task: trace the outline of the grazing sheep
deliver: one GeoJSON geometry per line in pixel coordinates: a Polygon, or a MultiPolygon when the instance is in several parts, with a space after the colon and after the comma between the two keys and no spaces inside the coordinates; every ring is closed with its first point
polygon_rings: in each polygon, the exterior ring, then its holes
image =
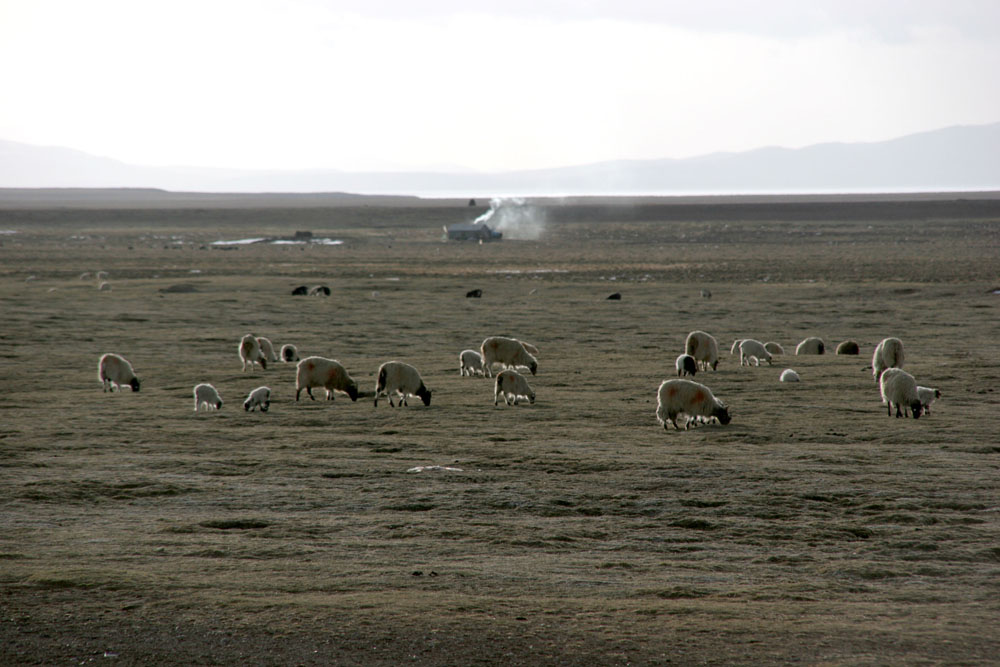
{"type": "Polygon", "coordinates": [[[785,369],[779,378],[781,382],[800,382],[800,377],[797,372],[791,369],[785,369]]]}
{"type": "Polygon", "coordinates": [[[526,397],[531,405],[535,403],[535,393],[528,383],[525,377],[516,371],[511,369],[507,369],[499,373],[496,377],[494,406],[498,405],[499,398],[502,394],[506,405],[518,404],[519,398],[526,397]]]}
{"type": "Polygon", "coordinates": [[[619,292],[615,292],[606,297],[606,300],[621,300],[623,295],[619,292]]]}
{"type": "Polygon", "coordinates": [[[875,382],[878,384],[881,376],[884,371],[889,368],[902,368],[904,360],[904,351],[902,342],[899,338],[889,337],[882,340],[877,346],[874,351],[872,361],[872,369],[875,382]]]}
{"type": "Polygon", "coordinates": [[[916,388],[918,396],[921,402],[924,414],[930,414],[929,408],[932,403],[941,396],[940,390],[922,386],[917,386],[916,388]]]}
{"type": "Polygon", "coordinates": [[[123,385],[128,385],[133,392],[140,392],[140,383],[130,362],[120,355],[112,353],[106,353],[99,358],[99,379],[102,383],[104,392],[113,391],[117,388],[120,392],[123,385]]]}
{"type": "Polygon", "coordinates": [[[259,407],[262,412],[267,412],[269,408],[271,389],[265,386],[262,386],[252,390],[243,404],[245,411],[252,411],[259,407]]]}
{"type": "Polygon", "coordinates": [[[731,352],[730,350],[731,355],[735,355],[737,350],[738,350],[740,345],[745,339],[735,339],[731,347],[731,352]]]}
{"type": "Polygon", "coordinates": [[[99,291],[111,291],[112,287],[110,283],[106,281],[102,281],[104,282],[99,283],[98,287],[99,291]]]}
{"type": "Polygon", "coordinates": [[[466,292],[466,298],[482,298],[482,289],[474,289],[466,292]]]}
{"type": "Polygon", "coordinates": [[[666,429],[668,420],[678,431],[677,417],[683,414],[685,418],[685,429],[690,428],[693,423],[701,418],[706,419],[716,418],[723,425],[730,423],[731,419],[727,406],[716,398],[707,386],[687,379],[671,379],[661,383],[658,392],[658,406],[656,412],[657,421],[666,429]]]}
{"type": "Polygon", "coordinates": [[[268,361],[273,362],[277,362],[278,358],[275,352],[272,342],[267,337],[256,337],[263,357],[268,361]]]}
{"type": "Polygon", "coordinates": [[[266,366],[267,361],[262,352],[257,338],[252,334],[247,334],[242,337],[238,348],[240,357],[243,364],[243,371],[246,372],[248,362],[253,372],[255,363],[259,363],[264,370],[266,366]]]}
{"type": "Polygon", "coordinates": [[[825,351],[825,345],[822,339],[818,337],[808,337],[800,342],[796,347],[795,355],[822,355],[825,351]]]}
{"type": "Polygon", "coordinates": [[[701,297],[704,298],[711,298],[712,294],[710,290],[706,289],[702,289],[701,292],[701,297]]]}
{"type": "Polygon", "coordinates": [[[514,368],[521,366],[529,368],[533,376],[537,374],[537,359],[527,350],[522,342],[516,339],[498,336],[494,336],[485,338],[481,346],[480,352],[483,358],[484,373],[488,376],[492,376],[492,364],[499,364],[505,368],[514,368]]]}
{"type": "Polygon", "coordinates": [[[95,275],[96,280],[100,282],[100,281],[104,281],[108,280],[109,276],[108,272],[102,271],[97,271],[95,275]]]}
{"type": "Polygon", "coordinates": [[[702,369],[706,370],[710,365],[713,371],[717,369],[719,359],[718,346],[717,340],[709,334],[703,331],[693,331],[686,337],[685,348],[685,352],[695,358],[695,360],[702,363],[702,369]]]}
{"type": "Polygon", "coordinates": [[[688,375],[695,376],[698,369],[697,363],[692,355],[686,354],[681,354],[676,358],[675,365],[678,376],[688,375]]]}
{"type": "Polygon", "coordinates": [[[783,347],[777,342],[769,341],[764,344],[766,350],[773,355],[783,355],[784,351],[783,347]]]}
{"type": "Polygon", "coordinates": [[[308,295],[309,291],[308,286],[304,285],[300,285],[293,289],[291,293],[294,296],[301,296],[308,295]]]}
{"type": "Polygon", "coordinates": [[[892,417],[892,405],[896,405],[896,418],[905,416],[905,408],[908,407],[914,419],[918,419],[922,412],[923,406],[917,391],[916,381],[913,376],[899,368],[889,368],[883,371],[880,380],[880,391],[883,403],[887,405],[888,416],[892,417]]]}
{"type": "Polygon", "coordinates": [[[752,339],[745,339],[740,344],[740,366],[746,365],[749,367],[752,358],[758,367],[762,358],[767,361],[769,365],[772,363],[772,357],[762,342],[752,339]]]}
{"type": "Polygon", "coordinates": [[[481,355],[477,350],[467,349],[461,352],[459,356],[460,362],[460,375],[463,376],[485,375],[483,364],[483,359],[481,355]]]}
{"type": "Polygon", "coordinates": [[[853,340],[846,340],[837,345],[836,351],[836,355],[858,355],[860,352],[859,344],[853,340]]]}
{"type": "Polygon", "coordinates": [[[216,410],[221,409],[223,402],[217,390],[213,385],[206,383],[202,383],[194,386],[194,411],[198,412],[202,405],[209,411],[214,409],[216,410]]]}
{"type": "Polygon", "coordinates": [[[283,362],[288,362],[299,361],[299,357],[297,347],[292,344],[284,344],[281,349],[280,355],[283,362]]]}
{"type": "Polygon", "coordinates": [[[310,388],[317,387],[324,387],[327,400],[334,400],[334,391],[346,393],[355,402],[358,396],[358,384],[338,361],[317,356],[311,356],[302,360],[297,364],[296,385],[296,402],[304,388],[311,399],[315,400],[310,388]]]}
{"type": "Polygon", "coordinates": [[[429,406],[431,401],[431,391],[427,389],[417,369],[410,365],[399,361],[390,361],[383,364],[378,368],[374,404],[377,408],[379,395],[387,396],[391,407],[395,407],[392,401],[392,393],[400,395],[399,403],[407,406],[407,395],[415,395],[421,398],[425,406],[429,406]]]}
{"type": "Polygon", "coordinates": [[[316,296],[322,295],[323,296],[330,296],[331,292],[330,288],[324,285],[314,286],[309,292],[309,295],[316,296]]]}

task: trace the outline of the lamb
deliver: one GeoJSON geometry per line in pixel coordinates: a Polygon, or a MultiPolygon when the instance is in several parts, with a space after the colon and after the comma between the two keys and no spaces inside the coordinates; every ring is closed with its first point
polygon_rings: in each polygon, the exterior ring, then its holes
{"type": "Polygon", "coordinates": [[[779,343],[771,341],[767,341],[764,345],[768,352],[774,355],[784,355],[784,349],[779,343]]]}
{"type": "Polygon", "coordinates": [[[782,373],[779,379],[782,382],[800,382],[800,377],[797,372],[791,369],[785,369],[782,373]]]}
{"type": "Polygon", "coordinates": [[[200,407],[204,405],[207,411],[221,409],[223,402],[217,390],[213,385],[206,383],[202,383],[194,386],[194,411],[199,411],[200,407]]]}
{"type": "Polygon", "coordinates": [[[391,407],[395,407],[392,401],[392,394],[396,392],[400,397],[398,404],[407,405],[407,395],[415,395],[421,398],[425,406],[429,406],[431,401],[431,391],[427,389],[417,369],[411,365],[398,361],[390,361],[383,364],[378,368],[374,404],[377,408],[379,395],[387,396],[391,407]]]}
{"type": "Polygon", "coordinates": [[[727,406],[716,398],[707,386],[687,379],[672,379],[663,381],[658,390],[658,406],[656,412],[657,421],[666,429],[668,421],[673,424],[676,430],[681,430],[676,419],[682,413],[685,417],[685,430],[690,428],[692,423],[698,420],[715,418],[723,425],[730,423],[731,419],[727,406]]]}
{"type": "Polygon", "coordinates": [[[698,369],[697,363],[692,355],[686,354],[681,354],[676,358],[675,365],[678,376],[688,375],[695,376],[698,369]]]}
{"type": "Polygon", "coordinates": [[[937,398],[940,398],[941,394],[940,390],[918,385],[916,388],[917,394],[921,402],[924,414],[930,414],[929,407],[937,398]]]}
{"type": "Polygon", "coordinates": [[[324,387],[327,400],[334,400],[334,391],[345,393],[355,402],[359,396],[358,384],[338,361],[317,356],[311,356],[302,360],[297,364],[296,385],[296,402],[304,388],[311,399],[315,400],[310,388],[317,387],[324,387]]]}
{"type": "Polygon", "coordinates": [[[853,340],[845,340],[838,345],[836,349],[836,355],[858,355],[860,352],[859,344],[853,340]]]}
{"type": "Polygon", "coordinates": [[[685,348],[685,352],[695,358],[695,360],[702,363],[702,369],[706,370],[710,365],[713,371],[717,369],[719,359],[718,346],[717,340],[709,334],[703,331],[693,331],[686,337],[685,348]]]}
{"type": "Polygon", "coordinates": [[[106,353],[99,358],[99,379],[102,383],[104,392],[113,391],[117,388],[120,392],[122,387],[128,384],[133,392],[140,392],[140,381],[137,377],[130,362],[120,355],[112,353],[106,353]]]}
{"type": "Polygon", "coordinates": [[[286,344],[281,347],[280,355],[283,362],[291,362],[300,360],[296,345],[290,344],[286,344]]]}
{"type": "Polygon", "coordinates": [[[253,411],[258,406],[262,412],[267,412],[269,408],[271,391],[269,387],[262,386],[252,390],[243,404],[245,411],[253,411]]]}
{"type": "Polygon", "coordinates": [[[888,416],[892,417],[892,407],[895,403],[897,418],[905,416],[905,408],[908,407],[914,419],[918,419],[922,412],[923,406],[917,391],[917,386],[913,376],[899,368],[888,368],[882,374],[880,380],[880,390],[883,403],[887,405],[888,416]]]}
{"type": "Polygon", "coordinates": [[[492,376],[492,364],[499,364],[505,368],[514,368],[521,366],[529,368],[532,375],[537,375],[537,359],[527,350],[522,342],[516,339],[498,336],[484,338],[480,351],[483,358],[483,366],[486,376],[492,376]]]}
{"type": "Polygon", "coordinates": [[[507,369],[499,373],[496,377],[494,405],[498,405],[499,398],[502,394],[506,405],[518,404],[519,398],[526,397],[531,405],[535,403],[535,393],[528,383],[525,377],[516,371],[511,369],[507,369]]]}
{"type": "Polygon", "coordinates": [[[795,355],[805,355],[809,354],[822,355],[825,351],[825,345],[822,339],[818,337],[808,337],[800,342],[796,348],[795,355]]]}
{"type": "Polygon", "coordinates": [[[903,344],[899,338],[889,337],[882,340],[875,349],[872,360],[872,369],[875,383],[878,384],[882,374],[887,368],[903,368],[904,354],[903,344]]]}
{"type": "Polygon", "coordinates": [[[764,344],[759,341],[752,339],[745,339],[740,344],[740,365],[743,367],[744,363],[749,367],[751,358],[755,360],[755,365],[759,366],[760,360],[763,359],[767,361],[769,365],[772,363],[772,356],[767,350],[764,344]]]}
{"type": "Polygon", "coordinates": [[[257,339],[262,355],[267,361],[274,362],[278,361],[278,358],[275,352],[272,342],[266,337],[257,337],[257,339]]]}
{"type": "Polygon", "coordinates": [[[485,371],[483,365],[483,359],[481,355],[478,351],[471,349],[466,349],[461,352],[459,356],[460,362],[460,375],[463,376],[485,375],[485,371]]]}
{"type": "Polygon", "coordinates": [[[254,363],[259,363],[264,370],[266,366],[267,361],[262,352],[257,338],[252,334],[245,334],[241,340],[238,348],[240,357],[243,364],[243,371],[247,371],[247,364],[249,363],[251,371],[254,371],[254,363]]]}

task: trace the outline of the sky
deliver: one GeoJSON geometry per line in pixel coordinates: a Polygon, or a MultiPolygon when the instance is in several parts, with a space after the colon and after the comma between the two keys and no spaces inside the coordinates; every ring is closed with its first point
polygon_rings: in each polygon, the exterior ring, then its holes
{"type": "Polygon", "coordinates": [[[794,148],[818,143],[881,141],[931,129],[1000,122],[1000,2],[993,0],[403,0],[0,0],[0,140],[68,147],[134,164],[268,169],[423,170],[503,171],[587,164],[609,160],[676,158],[770,146],[794,148]]]}

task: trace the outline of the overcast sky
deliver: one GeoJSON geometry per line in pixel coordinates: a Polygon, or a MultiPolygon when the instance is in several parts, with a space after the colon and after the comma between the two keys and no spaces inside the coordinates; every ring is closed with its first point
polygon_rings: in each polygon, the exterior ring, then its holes
{"type": "Polygon", "coordinates": [[[0,0],[0,139],[73,148],[137,164],[269,168],[465,168],[488,171],[583,164],[612,159],[676,158],[769,146],[797,147],[829,141],[877,141],[946,126],[1000,122],[1000,2],[993,0],[389,0],[0,0]]]}

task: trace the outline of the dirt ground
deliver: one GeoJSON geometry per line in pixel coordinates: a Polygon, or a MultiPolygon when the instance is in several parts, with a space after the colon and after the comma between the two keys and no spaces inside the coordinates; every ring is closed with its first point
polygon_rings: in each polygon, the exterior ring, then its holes
{"type": "Polygon", "coordinates": [[[354,200],[338,205],[175,206],[0,205],[0,664],[607,665],[804,663],[829,665],[995,664],[1000,651],[1000,387],[1000,199],[967,195],[890,201],[676,203],[668,200],[539,201],[528,211],[537,239],[515,226],[500,243],[445,242],[442,227],[484,213],[462,201],[354,200]],[[695,328],[713,333],[722,348],[719,368],[696,375],[731,407],[732,424],[666,431],[655,421],[656,391],[695,328]],[[359,400],[295,401],[294,363],[243,372],[236,345],[248,333],[342,362],[364,390],[359,400]],[[535,405],[494,406],[492,379],[458,375],[458,355],[490,335],[513,335],[539,347],[535,405]],[[904,340],[907,370],[943,395],[920,420],[888,418],[869,368],[873,345],[888,335],[904,340]],[[372,406],[375,370],[390,358],[415,364],[433,393],[432,405],[372,406]],[[141,392],[102,393],[96,363],[105,351],[128,357],[142,382],[141,392]],[[740,367],[730,343],[747,336],[784,345],[772,366],[740,367]],[[194,412],[192,386],[212,382],[226,403],[218,412],[194,412]],[[212,245],[217,241],[289,237],[301,229],[331,243],[212,245]],[[263,383],[274,391],[269,413],[243,411],[246,394],[263,383]],[[795,344],[809,335],[825,339],[828,355],[795,356],[795,344]],[[297,285],[329,285],[330,297],[291,297],[297,285]],[[839,341],[858,341],[861,356],[832,355],[839,341]],[[777,382],[786,367],[802,375],[799,385],[777,382]]]}

